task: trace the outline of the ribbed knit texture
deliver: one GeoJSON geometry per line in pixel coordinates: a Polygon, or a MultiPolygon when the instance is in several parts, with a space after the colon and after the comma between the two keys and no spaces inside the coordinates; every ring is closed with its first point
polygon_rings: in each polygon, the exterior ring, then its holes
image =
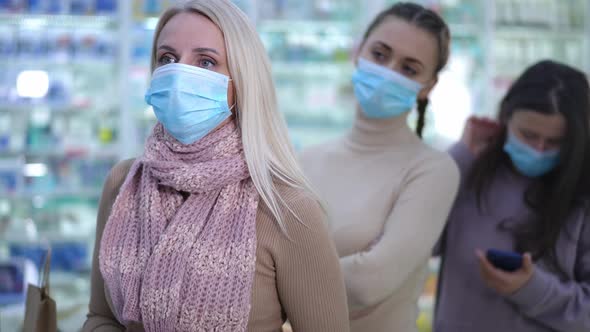
{"type": "Polygon", "coordinates": [[[368,119],[358,112],[352,130],[343,138],[307,149],[300,157],[307,175],[326,203],[333,238],[340,257],[340,264],[347,290],[350,313],[350,331],[355,332],[417,332],[416,321],[419,312],[417,303],[423,288],[431,249],[439,237],[457,191],[459,175],[456,165],[448,155],[430,148],[421,141],[408,126],[406,116],[389,119],[368,119]]]}
{"type": "MultiPolygon", "coordinates": [[[[315,199],[305,191],[282,184],[277,183],[278,193],[294,213],[283,211],[283,218],[289,237],[280,228],[275,217],[263,201],[259,203],[256,218],[256,236],[257,242],[255,275],[251,291],[251,308],[247,332],[281,332],[281,326],[288,317],[294,332],[348,332],[349,328],[345,289],[335,248],[329,236],[325,221],[325,215],[315,199]]],[[[121,325],[115,316],[109,288],[105,283],[99,267],[99,257],[105,226],[113,211],[114,202],[121,192],[121,188],[135,160],[124,160],[117,164],[111,171],[105,181],[97,215],[96,236],[92,265],[91,288],[87,318],[81,332],[144,332],[144,326],[139,322],[126,327],[121,325]]]]}
{"type": "Polygon", "coordinates": [[[250,178],[243,152],[240,133],[233,121],[223,127],[191,145],[183,145],[167,134],[161,125],[157,125],[148,140],[144,155],[135,161],[121,189],[105,228],[100,251],[100,269],[111,297],[115,315],[122,325],[131,325],[140,321],[146,331],[162,332],[173,331],[245,331],[248,324],[256,256],[256,214],[259,196],[250,178]]]}

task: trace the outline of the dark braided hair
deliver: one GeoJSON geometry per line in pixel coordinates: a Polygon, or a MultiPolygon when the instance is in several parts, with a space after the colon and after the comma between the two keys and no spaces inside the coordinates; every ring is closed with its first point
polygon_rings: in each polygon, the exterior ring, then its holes
{"type": "MultiPolygon", "coordinates": [[[[438,42],[438,60],[435,74],[439,73],[447,63],[449,58],[450,38],[450,31],[448,26],[444,21],[437,13],[418,4],[407,2],[401,2],[395,4],[382,12],[372,21],[364,35],[362,44],[364,44],[373,31],[390,16],[400,18],[430,33],[435,36],[438,42]]],[[[418,118],[416,132],[419,137],[422,137],[422,133],[425,123],[425,116],[428,103],[428,98],[417,101],[418,118]]]]}
{"type": "Polygon", "coordinates": [[[419,137],[422,138],[422,134],[425,124],[425,115],[429,101],[427,97],[426,99],[419,99],[417,102],[417,106],[418,118],[416,128],[416,132],[419,137]]]}

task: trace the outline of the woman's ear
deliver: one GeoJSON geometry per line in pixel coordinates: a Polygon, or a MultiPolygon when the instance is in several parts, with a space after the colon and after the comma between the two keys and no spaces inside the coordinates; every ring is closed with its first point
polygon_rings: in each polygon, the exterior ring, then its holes
{"type": "Polygon", "coordinates": [[[437,83],[438,81],[438,77],[435,77],[430,81],[424,85],[424,86],[419,93],[417,99],[421,100],[425,100],[429,98],[428,97],[430,93],[437,83]]]}

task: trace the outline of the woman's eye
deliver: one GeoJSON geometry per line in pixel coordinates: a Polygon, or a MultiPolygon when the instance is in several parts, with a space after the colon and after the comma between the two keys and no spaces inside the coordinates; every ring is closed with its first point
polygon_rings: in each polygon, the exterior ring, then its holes
{"type": "Polygon", "coordinates": [[[377,51],[373,51],[372,54],[375,60],[381,62],[385,60],[385,54],[384,54],[381,52],[377,51]]]}
{"type": "Polygon", "coordinates": [[[158,61],[160,65],[164,65],[174,63],[176,62],[176,59],[173,57],[169,55],[162,55],[164,56],[160,57],[159,61],[158,61]]]}
{"type": "Polygon", "coordinates": [[[204,59],[200,61],[199,66],[203,68],[210,68],[216,65],[215,64],[213,61],[212,61],[208,59],[204,59]]]}
{"type": "Polygon", "coordinates": [[[405,75],[408,76],[415,76],[417,73],[417,71],[411,67],[409,66],[404,66],[403,69],[405,75]]]}

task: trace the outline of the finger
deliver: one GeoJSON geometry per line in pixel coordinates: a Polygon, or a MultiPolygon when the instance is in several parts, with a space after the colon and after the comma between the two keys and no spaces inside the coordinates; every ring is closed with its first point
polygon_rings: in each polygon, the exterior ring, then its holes
{"type": "Polygon", "coordinates": [[[474,127],[475,127],[479,130],[486,130],[488,127],[488,123],[483,119],[476,119],[478,120],[473,122],[474,127]]]}
{"type": "Polygon", "coordinates": [[[489,119],[489,125],[494,128],[498,129],[502,127],[501,126],[500,122],[491,119],[490,121],[489,119]]]}
{"type": "Polygon", "coordinates": [[[490,265],[486,258],[484,253],[480,250],[476,250],[476,255],[478,259],[480,271],[483,277],[489,281],[490,281],[494,280],[493,275],[490,271],[491,270],[490,265]]]}
{"type": "Polygon", "coordinates": [[[499,123],[492,119],[486,118],[482,120],[482,125],[484,125],[485,126],[487,130],[494,131],[496,131],[500,129],[501,127],[499,123]]]}
{"type": "Polygon", "coordinates": [[[523,268],[522,268],[525,272],[529,272],[533,270],[534,265],[532,259],[532,257],[530,253],[525,253],[523,256],[523,268]]]}
{"type": "Polygon", "coordinates": [[[479,259],[481,265],[485,274],[492,280],[500,282],[506,282],[510,278],[510,274],[502,270],[497,268],[491,264],[485,255],[480,249],[476,253],[479,259]]]}
{"type": "Polygon", "coordinates": [[[504,286],[502,281],[495,278],[490,272],[488,268],[486,268],[485,263],[480,259],[478,259],[479,267],[480,274],[483,281],[486,286],[496,291],[500,292],[503,290],[504,286]]]}
{"type": "Polygon", "coordinates": [[[497,125],[497,121],[493,119],[486,117],[481,119],[483,120],[482,121],[486,123],[488,125],[497,125]]]}
{"type": "Polygon", "coordinates": [[[477,251],[476,249],[476,254],[481,265],[486,271],[494,270],[495,268],[487,259],[483,251],[478,249],[477,251]]]}
{"type": "Polygon", "coordinates": [[[475,251],[476,257],[477,257],[480,269],[483,272],[481,273],[485,272],[485,268],[484,270],[485,265],[484,260],[485,262],[484,253],[480,249],[476,249],[475,251]]]}
{"type": "Polygon", "coordinates": [[[494,281],[491,277],[484,265],[484,263],[478,254],[478,267],[480,275],[485,284],[493,288],[494,286],[494,281]]]}
{"type": "Polygon", "coordinates": [[[485,256],[484,252],[480,249],[476,249],[475,252],[476,255],[479,261],[482,262],[485,260],[485,256]]]}

